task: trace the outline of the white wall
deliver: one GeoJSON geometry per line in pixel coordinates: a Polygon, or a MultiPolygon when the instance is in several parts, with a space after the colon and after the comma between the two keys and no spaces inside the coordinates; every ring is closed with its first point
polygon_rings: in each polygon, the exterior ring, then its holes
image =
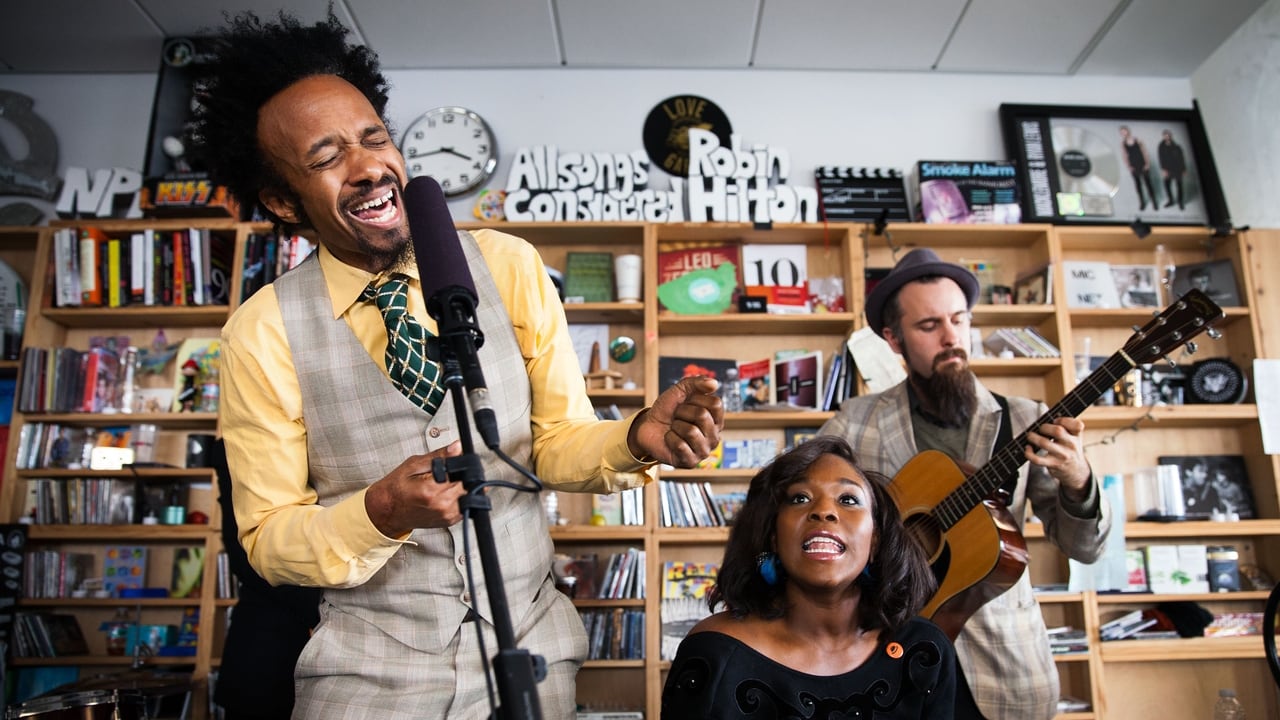
{"type": "Polygon", "coordinates": [[[1280,0],[1270,0],[1195,72],[1191,79],[1211,141],[1227,199],[1236,225],[1280,228],[1280,204],[1274,199],[1280,187],[1280,0]]]}
{"type": "MultiPolygon", "coordinates": [[[[1276,160],[1280,147],[1277,126],[1280,0],[1271,0],[1192,79],[770,71],[693,71],[541,70],[519,71],[389,71],[393,87],[389,117],[401,129],[425,109],[440,105],[462,105],[480,112],[492,125],[502,152],[494,186],[503,187],[515,148],[554,143],[562,150],[616,152],[642,149],[641,129],[649,109],[671,95],[690,93],[709,97],[726,112],[741,143],[766,144],[788,150],[792,160],[791,183],[811,185],[813,167],[824,164],[910,167],[920,159],[997,159],[1005,157],[996,111],[1002,102],[1083,105],[1187,108],[1198,95],[1235,224],[1280,227],[1280,209],[1265,196],[1280,185],[1276,160]]],[[[61,144],[59,168],[142,167],[155,82],[154,75],[0,75],[0,86],[35,98],[35,110],[53,126],[61,144]]],[[[452,203],[454,218],[470,218],[474,196],[452,203]]],[[[655,170],[654,187],[668,187],[664,173],[655,170]]]]}
{"type": "MultiPolygon", "coordinates": [[[[1004,159],[997,109],[1002,102],[1190,107],[1190,85],[1186,79],[1070,78],[1037,76],[769,71],[605,71],[563,70],[522,72],[500,71],[390,72],[393,86],[389,117],[400,128],[434,104],[460,104],[476,110],[493,125],[502,151],[498,174],[505,181],[512,153],[519,147],[553,143],[563,150],[623,152],[643,148],[642,129],[649,110],[669,96],[689,93],[709,98],[726,112],[740,144],[765,144],[787,150],[792,159],[791,182],[812,187],[815,165],[897,166],[906,170],[922,159],[1004,159]]],[[[658,170],[655,186],[667,188],[667,176],[658,170]]]]}
{"type": "MultiPolygon", "coordinates": [[[[107,75],[0,75],[0,89],[21,93],[33,99],[33,112],[50,125],[58,141],[58,175],[63,178],[67,167],[79,167],[91,169],[121,167],[140,171],[144,164],[151,109],[156,89],[156,76],[152,74],[107,75]]],[[[25,142],[7,122],[0,122],[0,141],[16,160],[25,160],[28,152],[25,142]]],[[[0,206],[17,201],[27,202],[43,209],[47,217],[53,215],[53,203],[26,197],[0,195],[0,206]]]]}

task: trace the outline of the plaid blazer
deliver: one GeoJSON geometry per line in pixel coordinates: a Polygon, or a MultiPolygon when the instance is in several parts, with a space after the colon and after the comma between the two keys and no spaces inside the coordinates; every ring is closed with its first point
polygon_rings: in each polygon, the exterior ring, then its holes
{"type": "MultiPolygon", "coordinates": [[[[470,563],[476,574],[475,597],[466,589],[466,552],[461,523],[449,528],[417,529],[380,571],[358,587],[325,589],[320,622],[297,663],[298,695],[293,717],[328,716],[340,710],[350,717],[446,716],[488,716],[477,651],[471,647],[471,616],[480,616],[493,643],[493,621],[478,543],[470,542],[470,563]],[[352,698],[360,698],[357,711],[347,707],[352,698]]],[[[452,395],[430,416],[399,392],[329,303],[315,300],[328,294],[321,264],[312,257],[274,282],[302,395],[302,415],[307,429],[307,473],[320,505],[333,505],[369,486],[409,456],[437,450],[459,439],[452,395]]],[[[569,599],[555,591],[550,576],[553,548],[539,494],[504,490],[488,493],[495,545],[502,561],[502,581],[517,642],[546,660],[552,677],[540,684],[539,694],[550,715],[572,709],[572,674],[586,657],[586,634],[569,599]]],[[[475,315],[486,340],[479,354],[505,455],[526,468],[532,465],[531,395],[529,378],[512,323],[474,236],[460,231],[459,239],[480,300],[475,315]]],[[[525,479],[489,450],[472,431],[486,479],[526,484],[525,479]]]]}
{"type": "MultiPolygon", "coordinates": [[[[981,607],[967,622],[956,642],[957,656],[978,705],[989,720],[1025,720],[1054,717],[1059,693],[1059,677],[1049,649],[1043,618],[1026,572],[1011,589],[981,607]]],[[[864,468],[892,477],[919,452],[914,438],[906,381],[881,393],[851,398],[818,432],[842,436],[850,442],[864,468]]],[[[1025,464],[1021,469],[1010,512],[1022,528],[1028,503],[1044,525],[1046,537],[1068,556],[1082,562],[1091,563],[1100,556],[1110,524],[1110,510],[1103,496],[1095,489],[1098,507],[1091,518],[1076,518],[1063,508],[1058,483],[1042,468],[1025,464]]],[[[1001,411],[990,391],[978,381],[978,405],[962,460],[980,468],[995,453],[1001,411]]],[[[1048,410],[1045,404],[1024,398],[1008,397],[1012,430],[1015,437],[1048,410]]]]}
{"type": "MultiPolygon", "coordinates": [[[[307,429],[309,474],[321,505],[333,505],[386,475],[408,456],[442,448],[459,438],[451,395],[431,417],[397,391],[378,364],[373,361],[342,318],[334,318],[329,303],[314,300],[327,294],[319,262],[308,261],[275,282],[303,397],[303,414],[307,429]]],[[[449,529],[418,529],[383,570],[359,588],[326,590],[325,600],[355,612],[416,648],[431,651],[444,647],[470,608],[488,620],[488,597],[464,600],[460,524],[449,529]],[[414,602],[405,603],[407,594],[420,595],[414,602]]],[[[528,377],[509,317],[471,234],[460,233],[480,300],[476,315],[486,340],[479,352],[505,452],[521,464],[531,464],[530,394],[528,377]]],[[[552,545],[538,498],[533,493],[490,492],[494,506],[490,517],[498,532],[508,596],[533,598],[550,568],[552,545]]],[[[474,437],[487,478],[520,483],[521,478],[474,437]]],[[[478,553],[473,546],[475,567],[480,567],[478,553]]]]}

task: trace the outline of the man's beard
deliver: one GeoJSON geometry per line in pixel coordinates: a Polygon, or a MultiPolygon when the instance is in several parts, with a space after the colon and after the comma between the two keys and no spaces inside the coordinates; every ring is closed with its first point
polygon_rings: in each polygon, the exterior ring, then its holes
{"type": "Polygon", "coordinates": [[[379,272],[394,271],[404,271],[416,265],[416,255],[407,231],[402,230],[397,249],[381,250],[363,234],[357,233],[356,239],[359,247],[373,262],[379,272]]]}
{"type": "MultiPolygon", "coordinates": [[[[352,228],[355,242],[360,251],[368,258],[369,266],[377,272],[400,270],[415,264],[415,257],[409,231],[407,224],[403,223],[393,230],[380,232],[381,237],[376,237],[368,232],[363,226],[356,225],[352,228]]],[[[391,187],[395,181],[385,177],[378,187],[391,187]]],[[[403,193],[397,193],[401,204],[401,212],[407,212],[403,206],[403,193]]]]}
{"type": "Polygon", "coordinates": [[[967,361],[967,355],[962,349],[953,348],[937,354],[933,361],[933,372],[931,377],[925,378],[912,369],[911,379],[925,409],[939,420],[951,427],[963,427],[967,425],[976,410],[977,401],[975,380],[967,361]],[[961,358],[961,363],[947,363],[952,358],[961,358]]]}
{"type": "MultiPolygon", "coordinates": [[[[396,231],[396,239],[392,246],[384,248],[375,242],[372,237],[359,228],[352,232],[357,247],[368,260],[370,269],[376,273],[405,269],[414,266],[416,260],[413,246],[407,230],[403,229],[396,231]]],[[[312,227],[306,219],[304,213],[299,213],[303,216],[301,221],[303,227],[312,227]]]]}
{"type": "MultiPolygon", "coordinates": [[[[368,259],[368,267],[375,273],[406,269],[415,265],[416,259],[408,228],[404,224],[390,232],[393,241],[380,243],[360,225],[353,225],[352,234],[357,248],[368,259]]],[[[311,223],[300,198],[295,194],[299,217],[298,224],[302,227],[314,229],[315,225],[311,223]]],[[[383,178],[376,186],[380,187],[390,187],[397,185],[395,179],[388,176],[383,178]]],[[[400,201],[403,205],[403,194],[399,193],[400,201]]]]}

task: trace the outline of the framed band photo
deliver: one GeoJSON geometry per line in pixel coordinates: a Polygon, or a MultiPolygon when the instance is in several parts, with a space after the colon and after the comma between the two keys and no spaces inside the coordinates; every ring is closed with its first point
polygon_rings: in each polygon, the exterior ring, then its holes
{"type": "Polygon", "coordinates": [[[1128,265],[1111,264],[1111,271],[1116,287],[1121,307],[1160,307],[1158,274],[1156,266],[1148,264],[1128,265]]]}
{"type": "Polygon", "coordinates": [[[1215,303],[1223,307],[1234,307],[1242,305],[1232,261],[1228,259],[1213,260],[1175,266],[1172,284],[1172,291],[1175,297],[1180,297],[1192,288],[1201,290],[1215,303]]]}
{"type": "Polygon", "coordinates": [[[1052,289],[1051,266],[1045,265],[1034,271],[1020,276],[1016,279],[1013,292],[1014,304],[1022,305],[1033,304],[1052,304],[1052,289]]]}
{"type": "Polygon", "coordinates": [[[1001,104],[999,113],[1007,155],[1017,162],[1023,208],[1023,221],[1065,224],[1129,224],[1138,220],[1151,225],[1201,225],[1226,232],[1231,226],[1229,213],[1198,108],[1173,109],[1001,104]]]}
{"type": "Polygon", "coordinates": [[[1238,455],[1205,455],[1201,456],[1160,456],[1157,463],[1178,465],[1186,519],[1209,519],[1214,512],[1225,513],[1235,512],[1242,519],[1254,518],[1256,513],[1251,487],[1243,457],[1238,455]]]}

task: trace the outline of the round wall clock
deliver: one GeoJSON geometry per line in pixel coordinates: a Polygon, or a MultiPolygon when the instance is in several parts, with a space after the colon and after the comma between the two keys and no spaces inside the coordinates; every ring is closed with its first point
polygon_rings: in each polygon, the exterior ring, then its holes
{"type": "Polygon", "coordinates": [[[440,185],[446,196],[458,196],[477,189],[492,176],[497,165],[497,152],[493,134],[484,120],[476,112],[460,107],[440,107],[427,111],[408,126],[401,142],[401,150],[406,162],[406,170],[411,178],[424,175],[434,178],[440,185]]]}
{"type": "Polygon", "coordinates": [[[1245,397],[1247,390],[1247,379],[1238,365],[1226,358],[1210,358],[1196,363],[1192,366],[1187,384],[1187,392],[1192,403],[1240,403],[1245,397]]]}

